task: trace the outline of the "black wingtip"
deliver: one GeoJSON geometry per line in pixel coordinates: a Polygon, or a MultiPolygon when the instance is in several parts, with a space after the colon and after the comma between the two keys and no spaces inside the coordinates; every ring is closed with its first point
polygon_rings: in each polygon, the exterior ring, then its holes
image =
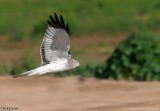
{"type": "Polygon", "coordinates": [[[54,13],[54,17],[58,17],[56,13],[54,13]]]}
{"type": "Polygon", "coordinates": [[[53,26],[53,25],[48,19],[47,22],[49,26],[53,26]]]}
{"type": "Polygon", "coordinates": [[[69,28],[68,22],[66,25],[66,30],[69,34],[70,33],[69,28]]]}
{"type": "Polygon", "coordinates": [[[49,15],[50,18],[53,18],[52,15],[49,15]]]}
{"type": "Polygon", "coordinates": [[[51,14],[50,16],[49,16],[51,21],[55,21],[54,20],[52,16],[51,14]]]}
{"type": "Polygon", "coordinates": [[[61,24],[58,17],[56,13],[54,14],[54,18],[56,22],[58,27],[61,28],[62,28],[61,25],[61,24]]]}
{"type": "Polygon", "coordinates": [[[69,26],[67,22],[66,26],[62,15],[60,15],[60,20],[58,17],[56,13],[54,13],[54,19],[51,14],[50,16],[49,14],[50,20],[47,21],[49,26],[51,26],[55,28],[61,28],[65,30],[66,30],[66,31],[69,35],[69,26]]]}
{"type": "Polygon", "coordinates": [[[62,15],[60,15],[61,26],[64,28],[65,28],[65,25],[62,15]]]}

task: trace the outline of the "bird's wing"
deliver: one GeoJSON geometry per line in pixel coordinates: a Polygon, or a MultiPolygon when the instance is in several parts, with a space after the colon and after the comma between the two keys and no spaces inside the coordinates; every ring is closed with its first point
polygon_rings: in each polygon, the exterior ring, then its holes
{"type": "Polygon", "coordinates": [[[62,15],[60,15],[60,20],[58,17],[56,13],[54,15],[54,19],[50,14],[50,20],[46,21],[48,22],[48,29],[47,29],[45,34],[44,37],[43,41],[40,48],[41,61],[42,65],[43,65],[47,64],[51,62],[58,61],[59,59],[66,58],[68,59],[71,58],[70,51],[70,42],[69,33],[69,29],[68,22],[66,25],[63,19],[62,15]]]}

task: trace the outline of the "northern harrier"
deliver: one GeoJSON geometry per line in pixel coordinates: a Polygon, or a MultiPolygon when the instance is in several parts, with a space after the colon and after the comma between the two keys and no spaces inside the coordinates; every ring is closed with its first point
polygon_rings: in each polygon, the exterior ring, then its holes
{"type": "Polygon", "coordinates": [[[75,68],[79,66],[79,62],[73,59],[71,59],[70,48],[69,28],[68,23],[66,25],[63,19],[62,15],[61,14],[59,19],[56,13],[54,15],[54,19],[50,14],[50,20],[46,21],[48,22],[48,28],[45,33],[43,41],[40,48],[41,62],[41,66],[37,68],[30,71],[25,72],[17,76],[17,75],[13,77],[23,76],[24,75],[29,76],[42,75],[53,72],[59,72],[75,68]]]}

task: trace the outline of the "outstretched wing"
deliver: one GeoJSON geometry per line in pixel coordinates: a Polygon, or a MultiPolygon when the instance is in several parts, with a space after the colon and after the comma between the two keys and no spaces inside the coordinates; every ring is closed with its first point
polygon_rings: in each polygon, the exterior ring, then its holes
{"type": "Polygon", "coordinates": [[[41,61],[42,65],[44,65],[54,61],[58,61],[59,59],[68,58],[68,59],[71,58],[70,51],[69,52],[70,47],[69,30],[68,22],[66,25],[64,22],[62,15],[60,15],[60,20],[58,17],[56,13],[54,15],[54,19],[50,14],[50,20],[46,21],[48,22],[48,29],[47,29],[45,34],[44,37],[43,41],[40,48],[41,61]]]}

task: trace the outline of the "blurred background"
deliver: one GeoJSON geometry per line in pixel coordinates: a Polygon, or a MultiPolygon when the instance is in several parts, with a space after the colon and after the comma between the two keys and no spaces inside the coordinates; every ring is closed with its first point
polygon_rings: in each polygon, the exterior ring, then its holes
{"type": "Polygon", "coordinates": [[[33,0],[6,0],[4,1],[0,1],[0,75],[12,75],[38,67],[40,64],[39,48],[47,27],[47,19],[49,19],[49,15],[53,15],[55,13],[63,15],[65,21],[69,23],[71,34],[71,47],[72,57],[80,61],[81,67],[73,70],[60,73],[55,75],[51,74],[49,76],[76,76],[104,78],[138,80],[160,80],[160,43],[159,39],[160,31],[160,0],[132,0],[134,1],[126,0],[121,1],[119,0],[76,0],[33,0]]]}

